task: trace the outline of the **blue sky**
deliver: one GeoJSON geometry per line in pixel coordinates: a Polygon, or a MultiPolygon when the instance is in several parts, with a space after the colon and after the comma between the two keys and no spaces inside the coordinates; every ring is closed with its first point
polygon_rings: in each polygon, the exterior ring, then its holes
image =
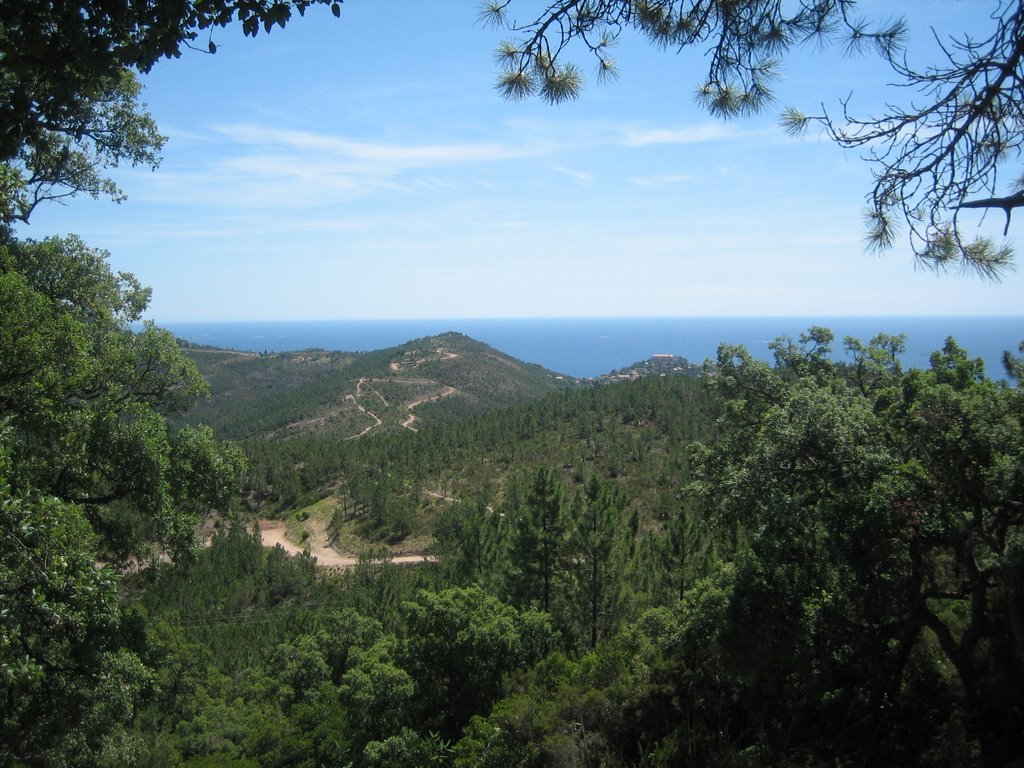
{"type": "MultiPolygon", "coordinates": [[[[677,56],[625,34],[615,52],[622,75],[607,85],[590,78],[581,100],[553,107],[539,101],[508,103],[495,91],[494,48],[504,35],[477,23],[474,1],[347,0],[338,20],[324,7],[252,41],[235,30],[216,30],[217,55],[188,52],[179,60],[162,62],[143,80],[148,108],[170,140],[158,171],[127,169],[115,174],[130,198],[120,205],[83,200],[39,210],[21,234],[32,237],[71,232],[108,251],[113,268],[132,272],[155,291],[149,315],[159,322],[202,320],[611,316],[1024,314],[1024,268],[996,284],[957,274],[938,276],[916,267],[903,242],[882,257],[864,251],[861,217],[871,172],[865,162],[817,137],[789,139],[777,125],[777,113],[787,104],[813,112],[823,103],[834,111],[849,93],[860,115],[879,111],[888,74],[876,61],[804,49],[788,60],[776,108],[755,119],[717,122],[695,106],[691,95],[704,70],[700,51],[677,56]]],[[[925,55],[929,24],[951,32],[985,21],[978,8],[993,3],[913,0],[911,53],[925,55]]],[[[980,223],[981,233],[1001,233],[1001,212],[980,223]]],[[[872,0],[863,10],[889,16],[893,4],[872,0]]],[[[533,0],[514,0],[523,18],[541,6],[533,0]]]]}

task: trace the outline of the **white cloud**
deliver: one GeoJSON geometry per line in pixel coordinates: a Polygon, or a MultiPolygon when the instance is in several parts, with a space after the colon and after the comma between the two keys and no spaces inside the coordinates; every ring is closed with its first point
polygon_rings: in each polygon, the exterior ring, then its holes
{"type": "Polygon", "coordinates": [[[755,138],[760,139],[777,134],[779,130],[774,128],[740,129],[731,124],[708,122],[702,124],[673,128],[644,128],[633,126],[625,130],[621,142],[626,147],[639,147],[663,145],[682,145],[755,138]]]}
{"type": "Polygon", "coordinates": [[[730,132],[727,126],[717,123],[704,123],[704,124],[673,129],[665,128],[641,128],[633,127],[626,130],[622,142],[625,146],[636,147],[655,145],[704,143],[710,141],[717,141],[727,137],[730,132]]]}
{"type": "Polygon", "coordinates": [[[466,174],[479,175],[492,164],[538,156],[547,150],[538,145],[511,137],[496,141],[386,142],[359,140],[323,132],[301,131],[247,123],[217,125],[212,129],[217,153],[198,162],[186,152],[176,156],[172,146],[160,175],[132,174],[132,198],[169,205],[200,206],[221,211],[255,209],[314,209],[367,198],[383,191],[416,195],[427,193],[457,194],[466,182],[466,174]]]}
{"type": "Polygon", "coordinates": [[[236,143],[241,144],[302,150],[311,153],[320,153],[340,159],[395,168],[423,167],[461,163],[490,162],[518,158],[530,154],[520,146],[491,142],[465,142],[434,144],[422,144],[386,143],[358,141],[332,135],[243,124],[237,125],[218,126],[217,130],[236,143]]]}
{"type": "Polygon", "coordinates": [[[551,169],[558,173],[566,175],[574,179],[583,187],[588,187],[592,186],[594,182],[594,178],[592,174],[570,168],[563,166],[555,166],[551,169]]]}
{"type": "Polygon", "coordinates": [[[686,184],[694,180],[694,176],[690,174],[673,174],[669,175],[657,176],[634,177],[627,179],[628,182],[637,186],[656,189],[661,189],[686,184]]]}

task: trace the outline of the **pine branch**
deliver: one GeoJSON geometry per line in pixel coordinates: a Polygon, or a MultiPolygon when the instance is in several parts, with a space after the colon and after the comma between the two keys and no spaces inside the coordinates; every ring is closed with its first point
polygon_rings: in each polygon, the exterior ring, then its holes
{"type": "Polygon", "coordinates": [[[999,208],[1005,211],[1006,217],[1006,224],[1004,228],[1004,237],[1008,232],[1012,209],[1019,207],[1024,207],[1024,190],[1008,197],[994,198],[989,198],[964,202],[958,207],[963,208],[999,208]]]}

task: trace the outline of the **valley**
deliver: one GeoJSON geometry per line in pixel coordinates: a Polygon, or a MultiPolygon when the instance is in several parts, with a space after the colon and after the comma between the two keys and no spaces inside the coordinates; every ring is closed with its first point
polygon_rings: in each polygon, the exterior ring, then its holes
{"type": "MultiPolygon", "coordinates": [[[[363,355],[316,350],[267,356],[240,355],[215,349],[188,350],[211,382],[211,397],[188,414],[188,419],[216,425],[227,435],[242,436],[250,461],[246,492],[251,515],[273,514],[274,521],[263,516],[259,525],[267,539],[297,553],[308,547],[322,564],[351,566],[369,547],[384,547],[396,561],[429,556],[437,545],[432,529],[450,505],[478,499],[481,493],[503,493],[527,467],[554,463],[564,467],[563,475],[579,482],[588,472],[612,472],[629,486],[651,527],[672,508],[679,483],[671,477],[685,443],[668,444],[647,421],[659,418],[648,404],[649,415],[624,423],[607,411],[620,396],[605,387],[623,380],[615,373],[588,383],[528,365],[459,334],[446,334],[363,355]],[[279,423],[268,429],[254,429],[247,416],[255,410],[249,398],[257,400],[260,414],[275,413],[279,423]],[[596,444],[596,431],[608,430],[609,455],[596,444]],[[574,395],[569,401],[545,400],[558,393],[574,395]],[[551,408],[570,410],[552,421],[551,408]]],[[[631,365],[631,382],[650,376],[644,388],[663,390],[662,402],[681,387],[689,391],[698,368],[673,360],[631,365]],[[654,381],[668,374],[691,381],[654,381]]],[[[678,405],[664,403],[660,419],[665,421],[678,411],[678,405]]]]}
{"type": "MultiPolygon", "coordinates": [[[[849,361],[832,359],[833,332],[822,327],[771,341],[772,365],[728,344],[704,367],[664,353],[584,381],[525,363],[459,333],[446,333],[371,352],[302,351],[261,355],[184,345],[156,327],[96,323],[92,302],[83,317],[60,315],[69,305],[40,299],[19,275],[5,285],[40,317],[38,332],[8,335],[15,352],[0,382],[0,495],[2,499],[0,650],[9,707],[2,714],[8,744],[29,745],[47,757],[7,764],[76,765],[83,722],[109,738],[120,756],[80,764],[165,768],[449,765],[457,767],[832,764],[1004,766],[1019,745],[1020,605],[1022,405],[1019,387],[986,377],[983,364],[949,338],[924,369],[902,368],[902,336],[845,341],[849,361]]],[[[1011,352],[1006,375],[1019,382],[1024,364],[1011,352]]]]}
{"type": "Polygon", "coordinates": [[[12,0],[0,3],[0,718],[0,768],[864,768],[1024,768],[1024,322],[1011,211],[1024,205],[1024,0],[888,3],[829,0],[608,0],[356,3],[338,0],[12,0]]]}

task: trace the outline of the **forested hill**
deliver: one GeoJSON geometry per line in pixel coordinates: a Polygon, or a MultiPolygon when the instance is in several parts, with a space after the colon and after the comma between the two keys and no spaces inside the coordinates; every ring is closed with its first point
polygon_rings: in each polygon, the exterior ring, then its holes
{"type": "MultiPolygon", "coordinates": [[[[835,335],[825,327],[769,342],[773,365],[740,346],[721,345],[707,376],[670,375],[690,366],[664,356],[613,374],[618,383],[581,385],[451,332],[369,354],[311,351],[276,356],[182,347],[170,332],[146,321],[151,291],[78,237],[22,237],[36,206],[82,194],[122,200],[116,179],[158,164],[165,140],[142,103],[138,74],[195,47],[215,53],[233,31],[256,37],[317,9],[357,22],[342,0],[4,2],[0,8],[0,383],[0,768],[561,768],[788,767],[1024,768],[1024,343],[1006,352],[1004,380],[950,337],[922,368],[905,370],[903,335],[842,340],[845,363],[834,362],[835,335]],[[292,518],[286,533],[307,544],[318,514],[336,549],[371,541],[350,569],[333,570],[264,539],[270,514],[292,518]],[[387,545],[431,555],[402,566],[387,545]]],[[[750,115],[769,105],[777,61],[799,42],[877,50],[908,98],[865,120],[842,109],[816,116],[786,109],[781,124],[793,136],[815,125],[842,148],[872,148],[866,234],[871,249],[903,244],[920,264],[998,278],[1015,265],[1012,244],[957,228],[963,210],[1004,210],[1024,207],[1014,148],[1024,143],[1024,0],[988,3],[988,25],[930,33],[928,50],[903,47],[910,27],[900,18],[877,23],[852,12],[855,1],[657,0],[525,4],[487,1],[478,15],[513,34],[499,45],[499,92],[561,102],[577,97],[584,77],[568,56],[594,54],[601,75],[617,69],[606,50],[620,38],[709,52],[696,99],[714,117],[750,115]]],[[[574,270],[576,259],[542,230],[553,217],[589,255],[615,239],[597,220],[605,206],[581,196],[554,216],[526,217],[531,256],[574,270]]],[[[435,174],[418,156],[493,165],[494,152],[451,152],[465,134],[423,139],[385,127],[342,140],[365,158],[405,155],[401,168],[435,174]]],[[[328,135],[317,141],[268,126],[259,142],[352,155],[328,135]]],[[[510,242],[480,250],[483,286],[523,251],[510,242]]],[[[155,228],[129,221],[94,231],[133,231],[156,246],[164,226],[189,221],[165,205],[155,228]]],[[[725,231],[709,243],[726,279],[739,273],[730,255],[746,243],[725,231]]],[[[410,51],[421,69],[475,71],[458,56],[432,66],[421,46],[410,51]]],[[[437,220],[422,247],[443,251],[457,228],[437,220]]],[[[774,306],[787,306],[812,286],[797,272],[774,306]]],[[[302,235],[302,193],[289,208],[287,243],[302,235]]],[[[616,204],[635,212],[650,206],[626,190],[612,189],[616,204]]],[[[195,174],[177,157],[176,180],[187,184],[208,169],[197,154],[195,174]]],[[[372,297],[379,312],[397,311],[402,299],[385,292],[372,297]]],[[[185,276],[210,288],[227,267],[185,276]]],[[[399,28],[382,15],[376,28],[403,45],[399,28]]],[[[387,102],[411,81],[387,74],[387,102]]],[[[518,187],[497,178],[491,204],[518,187]]],[[[418,129],[404,101],[390,113],[418,129]]],[[[437,308],[436,292],[418,284],[418,298],[437,308]]],[[[422,113],[445,117],[444,105],[430,101],[422,113]]],[[[281,90],[246,71],[274,99],[281,90]]],[[[721,196],[707,194],[711,215],[721,212],[721,196]]],[[[376,69],[356,56],[353,76],[376,69]]],[[[702,268],[680,260],[671,273],[702,268]]],[[[833,218],[825,197],[817,218],[833,218]]],[[[537,155],[526,173],[550,164],[537,155]]]]}
{"type": "MultiPolygon", "coordinates": [[[[833,334],[822,328],[772,342],[774,367],[740,347],[721,347],[711,376],[652,376],[606,385],[577,387],[452,334],[369,355],[310,352],[275,358],[196,349],[215,392],[207,413],[227,431],[244,436],[241,447],[219,443],[206,424],[179,428],[167,416],[187,409],[205,388],[172,335],[148,324],[138,333],[129,326],[145,308],[145,294],[78,241],[30,243],[0,248],[0,766],[232,767],[866,765],[1011,767],[1024,752],[1024,360],[1006,355],[1013,385],[985,377],[984,365],[950,339],[923,370],[902,369],[902,337],[844,342],[852,362],[832,362],[833,334]],[[338,573],[264,546],[261,531],[237,514],[236,482],[262,515],[318,501],[333,539],[430,544],[430,560],[409,568],[392,563],[387,549],[364,549],[353,569],[338,573]],[[221,524],[208,547],[195,547],[196,527],[214,509],[221,524]],[[133,566],[121,577],[98,560],[133,566]]],[[[321,511],[298,509],[300,525],[321,511]]]]}
{"type": "Polygon", "coordinates": [[[188,422],[209,424],[223,438],[287,437],[306,432],[329,432],[332,437],[342,439],[398,429],[417,430],[424,421],[443,419],[455,414],[477,413],[525,402],[574,385],[577,380],[518,360],[462,334],[451,332],[410,341],[399,346],[365,353],[316,350],[270,354],[187,346],[186,350],[210,385],[212,397],[196,405],[185,417],[188,422]]]}
{"type": "Polygon", "coordinates": [[[331,496],[313,512],[336,538],[344,526],[338,516],[357,522],[361,541],[350,545],[357,551],[370,540],[386,539],[407,548],[410,534],[420,547],[430,544],[433,521],[448,499],[474,499],[497,491],[525,467],[558,466],[567,480],[597,474],[625,481],[631,499],[647,509],[666,510],[675,504],[687,440],[706,429],[709,419],[695,377],[699,369],[680,358],[664,356],[632,365],[622,377],[616,372],[584,382],[518,360],[461,334],[447,333],[368,353],[313,350],[267,355],[203,347],[186,348],[210,383],[212,397],[192,409],[187,419],[213,427],[219,437],[240,440],[249,459],[243,493],[260,515],[304,517],[308,506],[331,496]]]}
{"type": "Polygon", "coordinates": [[[439,765],[460,766],[891,765],[1009,767],[1021,753],[1022,565],[1021,391],[984,378],[982,364],[950,340],[925,370],[902,371],[894,336],[849,344],[855,363],[841,366],[829,361],[830,331],[815,328],[800,339],[775,341],[776,367],[755,360],[742,347],[722,347],[713,377],[657,376],[576,389],[511,408],[351,441],[330,440],[314,430],[289,439],[251,441],[249,483],[280,494],[297,477],[306,488],[333,476],[332,538],[431,538],[434,561],[413,568],[389,564],[387,549],[369,550],[351,572],[318,572],[310,557],[288,558],[281,549],[261,550],[258,534],[236,527],[214,538],[192,568],[166,569],[150,577],[141,605],[164,683],[139,719],[141,732],[189,765],[439,765]]]}

